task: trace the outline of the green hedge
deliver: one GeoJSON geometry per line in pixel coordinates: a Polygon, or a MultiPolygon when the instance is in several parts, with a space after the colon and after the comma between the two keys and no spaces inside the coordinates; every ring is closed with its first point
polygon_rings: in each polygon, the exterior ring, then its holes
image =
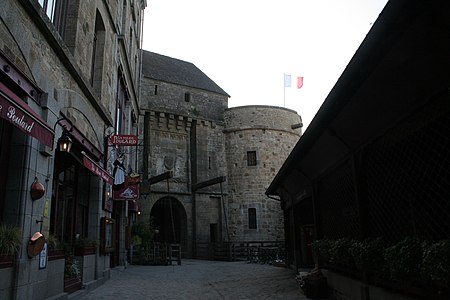
{"type": "Polygon", "coordinates": [[[342,266],[356,270],[377,273],[383,277],[396,281],[412,283],[419,280],[440,287],[446,287],[450,286],[450,240],[434,241],[429,241],[407,236],[406,238],[396,243],[388,242],[380,238],[363,240],[363,241],[345,238],[335,240],[325,239],[317,240],[313,242],[313,247],[316,257],[321,265],[342,266]]]}

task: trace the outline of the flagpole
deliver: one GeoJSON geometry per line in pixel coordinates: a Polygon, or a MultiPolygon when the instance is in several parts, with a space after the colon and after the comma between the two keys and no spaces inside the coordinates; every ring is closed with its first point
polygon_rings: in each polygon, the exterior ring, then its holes
{"type": "Polygon", "coordinates": [[[283,73],[283,84],[284,88],[283,99],[283,106],[285,109],[285,97],[286,81],[286,75],[287,74],[283,73]]]}

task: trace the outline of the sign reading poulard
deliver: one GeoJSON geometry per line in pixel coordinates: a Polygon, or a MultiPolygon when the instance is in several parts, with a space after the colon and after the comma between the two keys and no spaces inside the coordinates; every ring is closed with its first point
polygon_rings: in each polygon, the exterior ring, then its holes
{"type": "MultiPolygon", "coordinates": [[[[113,200],[121,200],[125,201],[130,200],[135,200],[139,199],[139,187],[140,179],[139,174],[132,174],[126,175],[124,164],[124,153],[119,153],[116,160],[113,162],[114,167],[113,172],[114,182],[112,186],[113,194],[113,200]]],[[[130,135],[116,134],[111,136],[109,140],[110,144],[118,146],[137,146],[138,142],[138,137],[135,135],[130,135]]]]}
{"type": "Polygon", "coordinates": [[[137,146],[138,142],[138,137],[135,135],[112,135],[110,138],[110,143],[113,145],[132,146],[137,146]]]}

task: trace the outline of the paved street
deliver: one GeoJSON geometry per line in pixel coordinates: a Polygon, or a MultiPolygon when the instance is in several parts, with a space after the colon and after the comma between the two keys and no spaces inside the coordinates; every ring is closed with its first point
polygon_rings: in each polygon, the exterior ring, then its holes
{"type": "Polygon", "coordinates": [[[113,270],[110,279],[103,285],[86,295],[83,299],[131,299],[135,300],[144,299],[307,299],[302,293],[298,284],[295,280],[295,272],[289,269],[268,265],[243,262],[227,262],[192,260],[183,260],[181,265],[165,266],[139,266],[131,265],[124,269],[113,270]]]}

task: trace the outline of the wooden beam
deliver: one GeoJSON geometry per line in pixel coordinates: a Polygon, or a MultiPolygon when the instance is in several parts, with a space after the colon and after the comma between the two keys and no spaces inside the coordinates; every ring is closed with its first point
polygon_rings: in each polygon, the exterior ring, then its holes
{"type": "Polygon", "coordinates": [[[168,171],[166,172],[149,178],[149,180],[148,180],[150,185],[155,184],[159,182],[173,177],[173,171],[168,171]]]}
{"type": "Polygon", "coordinates": [[[202,188],[216,184],[221,183],[226,181],[226,176],[221,176],[209,180],[192,185],[192,191],[196,191],[202,188]]]}

